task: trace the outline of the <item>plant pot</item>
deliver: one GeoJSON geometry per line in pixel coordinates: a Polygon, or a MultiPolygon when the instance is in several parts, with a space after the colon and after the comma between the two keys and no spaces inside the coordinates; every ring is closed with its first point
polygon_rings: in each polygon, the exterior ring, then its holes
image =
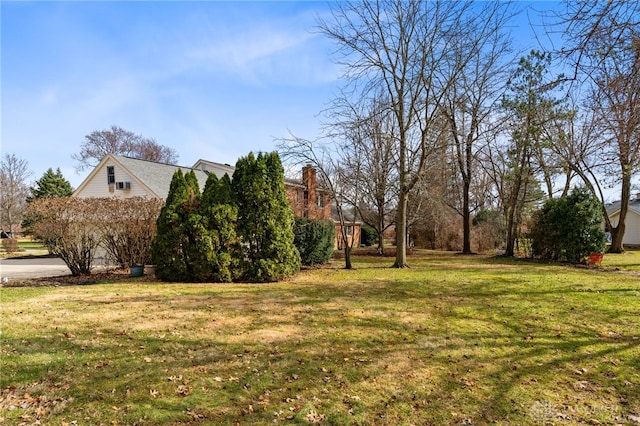
{"type": "Polygon", "coordinates": [[[155,265],[145,265],[144,268],[144,274],[147,275],[155,275],[155,265]]]}
{"type": "Polygon", "coordinates": [[[130,266],[130,277],[139,277],[143,275],[144,273],[144,266],[140,265],[132,265],[134,266],[130,266]]]}

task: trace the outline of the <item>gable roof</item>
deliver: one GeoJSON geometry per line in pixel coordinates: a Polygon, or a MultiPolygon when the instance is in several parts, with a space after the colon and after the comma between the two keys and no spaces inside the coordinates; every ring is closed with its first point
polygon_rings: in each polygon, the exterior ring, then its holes
{"type": "MultiPolygon", "coordinates": [[[[176,170],[180,169],[185,173],[193,169],[187,167],[138,159],[114,154],[107,154],[83,182],[74,192],[75,195],[80,192],[100,169],[107,163],[112,163],[120,166],[155,196],[164,200],[167,197],[171,181],[176,170]]],[[[209,174],[202,170],[194,170],[196,176],[201,189],[203,189],[209,174]]]]}
{"type": "Polygon", "coordinates": [[[201,170],[209,173],[213,172],[217,177],[221,178],[224,174],[228,174],[231,178],[235,170],[235,167],[228,164],[224,164],[210,161],[209,160],[199,159],[192,167],[192,169],[197,170],[201,170]]]}
{"type": "MultiPolygon", "coordinates": [[[[619,212],[621,207],[621,201],[616,201],[605,206],[607,212],[610,216],[615,214],[619,212]]],[[[629,205],[629,211],[635,212],[636,214],[640,215],[640,198],[637,197],[630,200],[629,205]]]]}

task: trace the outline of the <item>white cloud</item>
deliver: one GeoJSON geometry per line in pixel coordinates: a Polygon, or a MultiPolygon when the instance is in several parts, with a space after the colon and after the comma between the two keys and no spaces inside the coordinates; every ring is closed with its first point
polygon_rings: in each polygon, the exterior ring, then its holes
{"type": "Polygon", "coordinates": [[[335,81],[339,74],[336,67],[329,58],[328,40],[317,34],[312,34],[308,29],[314,24],[307,15],[299,19],[274,20],[270,18],[269,22],[259,22],[248,25],[221,29],[212,25],[204,26],[190,38],[184,54],[186,65],[192,71],[196,70],[219,73],[223,72],[236,78],[241,78],[244,83],[257,86],[281,85],[294,86],[322,84],[335,81]]]}

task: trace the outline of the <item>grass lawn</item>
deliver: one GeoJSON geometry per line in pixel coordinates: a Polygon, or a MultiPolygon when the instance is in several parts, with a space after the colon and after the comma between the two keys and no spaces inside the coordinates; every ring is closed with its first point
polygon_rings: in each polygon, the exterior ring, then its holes
{"type": "Polygon", "coordinates": [[[3,250],[5,249],[0,250],[0,257],[6,258],[7,257],[37,256],[40,256],[48,254],[48,250],[40,241],[36,241],[26,238],[24,239],[18,239],[18,251],[12,253],[8,253],[3,250]]]}
{"type": "Polygon", "coordinates": [[[257,424],[454,425],[640,424],[640,277],[636,272],[640,259],[634,254],[606,255],[604,267],[623,267],[628,270],[615,272],[438,252],[421,252],[409,258],[410,270],[391,270],[392,258],[355,257],[353,271],[343,270],[339,260],[324,268],[306,271],[286,282],[271,284],[167,284],[138,281],[69,287],[1,288],[0,418],[7,424],[91,425],[100,424],[257,424]]]}

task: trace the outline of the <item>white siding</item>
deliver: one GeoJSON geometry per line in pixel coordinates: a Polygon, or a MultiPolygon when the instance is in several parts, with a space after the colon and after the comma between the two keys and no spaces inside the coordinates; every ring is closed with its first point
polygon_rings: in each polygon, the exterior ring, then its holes
{"type": "MultiPolygon", "coordinates": [[[[623,244],[628,245],[640,245],[640,215],[634,211],[630,209],[627,214],[625,222],[625,233],[623,239],[623,244]]],[[[619,211],[610,217],[613,227],[617,226],[619,218],[619,211]]]]}
{"type": "Polygon", "coordinates": [[[131,176],[129,173],[116,163],[110,161],[98,166],[97,170],[91,175],[80,190],[75,193],[75,196],[82,198],[97,197],[116,197],[120,198],[143,197],[154,197],[151,193],[145,189],[141,183],[131,176]],[[131,190],[120,190],[116,189],[115,185],[109,185],[107,178],[107,167],[114,166],[115,182],[131,182],[131,190]]]}
{"type": "Polygon", "coordinates": [[[198,170],[203,170],[210,173],[214,173],[219,179],[227,173],[231,178],[235,169],[235,168],[229,165],[216,163],[204,160],[199,160],[192,168],[198,170]]]}
{"type": "Polygon", "coordinates": [[[629,211],[626,218],[626,223],[625,234],[623,240],[623,244],[634,245],[640,245],[640,215],[633,211],[629,211]]]}

